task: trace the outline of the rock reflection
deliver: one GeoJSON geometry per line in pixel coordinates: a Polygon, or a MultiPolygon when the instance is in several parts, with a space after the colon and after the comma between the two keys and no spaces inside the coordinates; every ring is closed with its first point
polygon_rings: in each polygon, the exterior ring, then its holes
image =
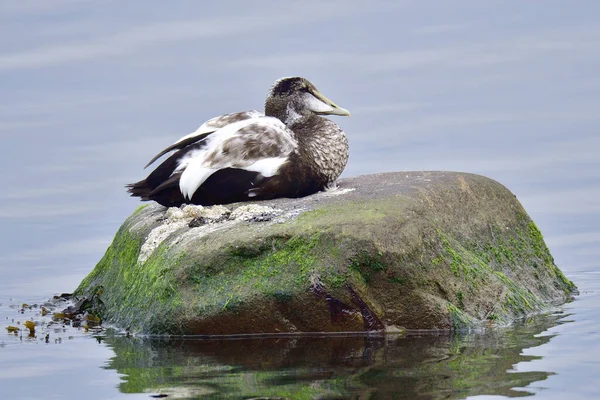
{"type": "Polygon", "coordinates": [[[164,394],[171,398],[248,398],[257,397],[280,398],[309,398],[334,399],[343,398],[456,399],[479,394],[493,394],[513,397],[531,395],[521,388],[533,382],[546,379],[552,373],[543,371],[518,373],[509,372],[515,364],[536,358],[520,355],[524,349],[541,345],[551,340],[552,336],[536,336],[542,332],[560,323],[562,315],[552,315],[525,321],[512,328],[480,334],[407,336],[394,339],[358,336],[342,337],[294,337],[197,340],[191,339],[140,339],[124,337],[106,337],[106,342],[116,353],[107,367],[125,375],[119,389],[126,393],[150,392],[164,394]]]}

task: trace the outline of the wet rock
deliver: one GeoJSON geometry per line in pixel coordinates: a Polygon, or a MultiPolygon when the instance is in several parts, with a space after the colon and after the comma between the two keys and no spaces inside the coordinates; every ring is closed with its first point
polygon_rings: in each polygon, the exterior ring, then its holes
{"type": "Polygon", "coordinates": [[[249,204],[247,205],[242,205],[235,208],[230,215],[230,219],[237,220],[257,222],[264,222],[269,221],[282,212],[281,211],[272,207],[255,204],[249,204]]]}
{"type": "Polygon", "coordinates": [[[180,220],[185,218],[185,214],[184,213],[180,208],[175,207],[171,207],[167,209],[166,214],[166,218],[171,221],[175,221],[180,220]]]}
{"type": "Polygon", "coordinates": [[[91,307],[91,303],[88,299],[84,297],[84,298],[80,299],[74,304],[69,306],[61,312],[67,316],[72,317],[78,314],[82,313],[87,309],[91,307]]]}
{"type": "Polygon", "coordinates": [[[183,208],[171,207],[167,209],[167,220],[171,222],[185,220],[190,228],[197,227],[207,224],[221,222],[227,219],[231,213],[229,209],[223,206],[219,205],[211,207],[206,207],[195,205],[184,205],[183,208]]]}
{"type": "Polygon", "coordinates": [[[188,227],[192,228],[199,227],[208,223],[210,222],[203,217],[195,217],[188,223],[188,227]]]}
{"type": "Polygon", "coordinates": [[[56,301],[60,301],[69,300],[72,298],[72,294],[68,293],[61,293],[63,294],[53,296],[52,300],[56,302],[56,301]]]}
{"type": "Polygon", "coordinates": [[[402,335],[406,333],[406,329],[403,327],[399,327],[395,325],[390,325],[386,327],[385,332],[388,334],[402,335]]]}
{"type": "Polygon", "coordinates": [[[539,231],[513,194],[502,185],[482,176],[448,172],[411,172],[370,175],[341,180],[336,188],[300,199],[281,199],[207,207],[189,205],[167,209],[155,204],[140,207],[123,225],[101,261],[74,293],[96,299],[103,305],[97,315],[118,326],[145,333],[214,335],[219,334],[363,331],[392,332],[415,329],[454,330],[508,324],[516,318],[544,311],[554,304],[569,300],[575,287],[556,266],[539,231]]]}

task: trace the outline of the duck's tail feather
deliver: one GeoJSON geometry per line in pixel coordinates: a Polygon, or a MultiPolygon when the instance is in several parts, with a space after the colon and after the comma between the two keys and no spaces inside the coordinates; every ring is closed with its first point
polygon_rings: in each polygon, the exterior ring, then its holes
{"type": "Polygon", "coordinates": [[[152,188],[145,178],[144,180],[135,183],[129,184],[125,186],[132,197],[140,197],[141,200],[146,201],[152,200],[149,196],[152,191],[152,188]]]}
{"type": "Polygon", "coordinates": [[[177,177],[173,177],[159,186],[153,189],[147,179],[134,183],[126,185],[127,190],[132,197],[138,197],[143,201],[154,201],[166,207],[179,206],[183,203],[186,202],[179,189],[178,181],[177,177]]]}

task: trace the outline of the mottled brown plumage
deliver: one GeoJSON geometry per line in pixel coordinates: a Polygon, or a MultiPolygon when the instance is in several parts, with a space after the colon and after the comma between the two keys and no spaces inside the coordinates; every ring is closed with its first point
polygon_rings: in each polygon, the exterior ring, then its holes
{"type": "Polygon", "coordinates": [[[156,168],[146,179],[128,186],[129,193],[144,200],[154,200],[166,206],[176,206],[186,203],[207,205],[282,197],[300,197],[322,190],[333,183],[344,169],[348,158],[348,142],[342,129],[333,122],[319,115],[349,115],[348,111],[339,107],[320,93],[314,86],[304,78],[281,78],[271,87],[265,103],[265,115],[255,111],[230,114],[214,118],[205,123],[193,133],[184,137],[158,154],[149,164],[172,150],[177,150],[156,168]]]}

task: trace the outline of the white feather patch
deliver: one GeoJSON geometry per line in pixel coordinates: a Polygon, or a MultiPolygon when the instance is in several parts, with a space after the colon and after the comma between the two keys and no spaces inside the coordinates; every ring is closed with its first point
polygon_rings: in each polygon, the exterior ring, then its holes
{"type": "Polygon", "coordinates": [[[191,199],[198,188],[216,171],[226,168],[237,168],[259,173],[267,178],[276,174],[281,166],[287,161],[288,152],[295,148],[296,142],[284,124],[278,119],[260,114],[256,117],[246,119],[226,125],[216,131],[207,138],[205,144],[202,148],[189,152],[178,161],[178,166],[173,173],[182,172],[179,182],[179,187],[184,198],[191,199]],[[252,160],[232,159],[224,154],[222,147],[224,142],[237,135],[243,135],[243,129],[252,123],[273,128],[288,141],[288,148],[286,153],[282,153],[282,157],[272,157],[252,160]]]}
{"type": "Polygon", "coordinates": [[[198,162],[191,162],[180,177],[179,185],[181,193],[185,199],[190,200],[196,191],[207,178],[218,170],[217,169],[205,168],[198,162]]]}
{"type": "Polygon", "coordinates": [[[261,159],[252,164],[248,166],[243,168],[244,170],[256,172],[260,173],[263,177],[270,177],[276,174],[281,166],[287,161],[287,157],[273,157],[261,159]]]}
{"type": "MultiPolygon", "coordinates": [[[[187,139],[191,138],[207,133],[215,131],[226,126],[223,121],[225,121],[233,115],[236,114],[241,114],[239,113],[232,113],[218,116],[210,119],[205,122],[201,125],[193,132],[181,138],[174,143],[175,144],[179,143],[187,139]]],[[[265,115],[261,112],[254,110],[243,113],[246,119],[252,119],[263,116],[265,115]]],[[[230,123],[232,124],[236,122],[230,123]]]]}
{"type": "Polygon", "coordinates": [[[206,146],[198,150],[190,152],[178,161],[178,166],[175,171],[176,172],[187,169],[189,164],[199,162],[202,166],[207,167],[204,163],[206,155],[211,153],[226,140],[240,133],[239,130],[253,123],[257,122],[258,118],[251,118],[227,125],[219,129],[207,138],[206,146]]]}

